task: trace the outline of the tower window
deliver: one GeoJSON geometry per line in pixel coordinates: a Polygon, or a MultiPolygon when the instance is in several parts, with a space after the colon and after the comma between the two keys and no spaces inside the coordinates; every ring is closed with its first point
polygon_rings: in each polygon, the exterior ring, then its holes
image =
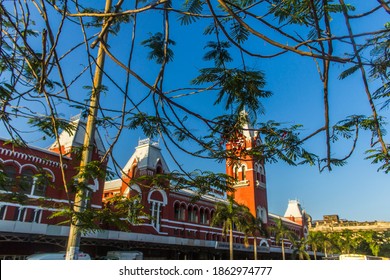
{"type": "Polygon", "coordinates": [[[241,169],[242,174],[241,175],[241,179],[242,181],[246,180],[246,167],[243,165],[241,169]]]}

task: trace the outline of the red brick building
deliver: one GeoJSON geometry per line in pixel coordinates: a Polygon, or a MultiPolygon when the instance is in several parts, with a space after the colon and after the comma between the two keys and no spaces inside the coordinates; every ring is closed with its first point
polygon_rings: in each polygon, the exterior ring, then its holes
{"type": "MultiPolygon", "coordinates": [[[[106,182],[98,179],[91,183],[91,207],[101,208],[105,199],[116,194],[127,196],[137,196],[144,207],[144,211],[150,215],[142,224],[131,226],[128,232],[121,231],[111,228],[83,236],[81,243],[81,250],[90,254],[94,257],[104,256],[108,250],[138,250],[144,253],[145,258],[186,259],[211,259],[228,258],[228,239],[222,235],[221,229],[210,225],[217,202],[226,201],[226,195],[217,191],[202,196],[199,200],[193,201],[195,193],[192,189],[173,190],[168,187],[162,189],[152,185],[128,184],[131,178],[144,175],[169,174],[170,171],[157,142],[146,139],[140,142],[122,170],[123,174],[122,178],[106,182]]],[[[65,132],[60,137],[61,148],[54,144],[47,150],[33,147],[13,147],[0,138],[0,162],[3,171],[11,179],[0,190],[1,197],[0,206],[0,237],[3,241],[0,250],[0,256],[22,257],[40,251],[64,251],[69,227],[65,225],[58,225],[59,220],[47,218],[53,211],[57,211],[58,207],[73,200],[64,190],[63,181],[70,182],[76,173],[77,161],[72,149],[82,146],[84,125],[78,120],[74,120],[75,133],[71,135],[65,132]],[[54,187],[36,187],[32,174],[47,172],[54,187]],[[20,186],[21,180],[26,181],[29,188],[22,190],[25,200],[18,202],[12,199],[12,195],[15,187],[20,186]],[[63,176],[60,168],[61,164],[66,168],[63,176]]],[[[227,174],[236,177],[238,182],[235,186],[234,198],[237,202],[247,205],[253,214],[261,218],[266,225],[273,225],[277,219],[282,219],[285,225],[299,236],[307,235],[306,216],[298,201],[291,201],[284,217],[268,213],[267,188],[264,163],[251,157],[247,157],[234,164],[227,162],[226,167],[227,174]]],[[[273,238],[259,237],[258,242],[259,258],[280,258],[281,249],[275,243],[273,238]]],[[[253,258],[253,247],[244,245],[244,234],[234,230],[234,241],[235,257],[239,259],[253,258]]],[[[237,145],[242,149],[249,149],[261,141],[251,128],[247,127],[237,143],[229,143],[227,148],[237,145]]],[[[104,148],[98,132],[95,137],[94,159],[99,159],[104,153],[104,148]]]]}
{"type": "MultiPolygon", "coordinates": [[[[21,146],[13,145],[0,138],[0,170],[6,177],[2,176],[0,182],[0,232],[2,243],[0,250],[0,255],[27,255],[39,251],[63,249],[65,238],[69,231],[69,226],[58,226],[65,218],[49,218],[52,213],[73,202],[74,196],[72,189],[73,178],[77,173],[78,162],[77,157],[77,148],[82,146],[85,128],[85,124],[77,117],[70,123],[74,125],[74,134],[63,132],[60,137],[61,148],[54,144],[48,149],[44,149],[31,146],[21,146]],[[37,174],[45,174],[41,177],[36,177],[37,174]],[[68,193],[65,189],[64,182],[66,182],[68,193]],[[61,171],[61,164],[64,172],[61,171]],[[61,236],[60,240],[55,239],[61,236]]],[[[102,198],[104,186],[104,179],[96,179],[90,183],[90,196],[89,205],[93,208],[102,208],[102,198]]],[[[105,151],[99,134],[96,132],[92,160],[100,160],[105,151]]]]}

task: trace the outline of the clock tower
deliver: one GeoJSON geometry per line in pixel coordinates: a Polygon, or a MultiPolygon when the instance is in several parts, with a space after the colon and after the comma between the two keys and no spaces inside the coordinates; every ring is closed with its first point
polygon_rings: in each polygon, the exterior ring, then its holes
{"type": "Polygon", "coordinates": [[[266,225],[268,216],[268,208],[265,170],[263,160],[252,155],[248,155],[244,150],[249,150],[261,144],[260,134],[249,124],[247,113],[242,111],[241,115],[244,119],[243,121],[242,132],[226,144],[227,150],[234,150],[238,156],[240,155],[239,159],[234,161],[228,160],[226,164],[226,174],[236,179],[236,182],[234,186],[234,193],[228,193],[233,196],[236,202],[247,206],[255,217],[260,218],[266,225]]]}

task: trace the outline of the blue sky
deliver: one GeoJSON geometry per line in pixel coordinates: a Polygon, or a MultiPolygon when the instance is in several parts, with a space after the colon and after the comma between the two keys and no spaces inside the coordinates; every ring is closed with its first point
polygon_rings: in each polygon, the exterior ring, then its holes
{"type": "MultiPolygon", "coordinates": [[[[348,160],[348,165],[319,173],[318,168],[308,166],[292,167],[282,163],[266,165],[269,210],[276,214],[284,214],[289,199],[298,199],[309,214],[316,220],[327,214],[339,214],[340,218],[363,221],[368,220],[390,220],[390,192],[389,175],[375,171],[378,167],[365,160],[364,151],[369,148],[369,135],[363,134],[354,156],[348,160]]],[[[275,120],[289,124],[304,124],[302,135],[308,135],[323,125],[322,89],[314,61],[310,58],[303,58],[297,55],[288,54],[269,60],[257,60],[246,58],[247,65],[264,71],[267,83],[266,88],[274,93],[270,99],[262,101],[266,110],[265,115],[259,115],[257,122],[275,120]]],[[[172,39],[176,41],[174,63],[168,63],[164,89],[176,88],[187,85],[189,80],[195,77],[199,68],[211,65],[202,61],[203,49],[206,40],[202,34],[204,24],[198,23],[190,26],[176,26],[171,29],[172,39]]],[[[341,82],[337,77],[344,68],[335,64],[331,72],[332,80],[330,87],[331,121],[333,123],[352,114],[370,114],[370,110],[364,94],[362,83],[357,74],[341,82]]],[[[140,130],[131,131],[126,130],[118,143],[115,153],[118,161],[123,167],[132,154],[138,140],[144,138],[140,130]]],[[[187,106],[197,112],[211,117],[216,113],[223,113],[223,108],[211,106],[210,93],[204,93],[199,95],[176,99],[182,104],[187,106]]],[[[185,169],[190,170],[200,168],[217,172],[224,172],[225,168],[224,164],[192,158],[173,148],[177,158],[185,169]]],[[[151,83],[154,79],[159,68],[146,61],[146,50],[141,47],[136,51],[132,65],[151,83]]],[[[129,27],[122,27],[121,32],[116,38],[110,35],[109,42],[111,52],[124,59],[126,55],[125,51],[129,44],[129,27]]],[[[153,17],[148,16],[139,21],[138,43],[148,37],[148,32],[160,31],[161,18],[157,12],[153,17]]],[[[110,82],[104,80],[110,91],[101,98],[104,105],[111,108],[118,108],[121,104],[121,95],[110,82]]],[[[88,62],[80,49],[80,56],[73,58],[68,65],[64,64],[66,76],[69,80],[78,67],[82,67],[88,62]]],[[[382,26],[389,18],[381,13],[354,27],[360,30],[368,29],[373,26],[382,26]]],[[[325,154],[324,135],[320,135],[307,143],[309,148],[321,155],[325,154]]],[[[123,86],[125,74],[107,58],[106,69],[112,73],[115,80],[123,86]]],[[[343,142],[336,145],[332,152],[333,156],[343,156],[352,144],[343,142]]],[[[146,91],[132,79],[131,98],[140,99],[146,91]]],[[[269,45],[256,40],[246,42],[249,48],[269,52],[269,45]]],[[[74,84],[71,89],[72,93],[85,94],[82,86],[89,83],[90,79],[85,78],[74,84]]],[[[41,137],[35,133],[26,135],[33,145],[48,146],[48,141],[34,141],[41,137]]],[[[78,110],[64,106],[59,108],[65,119],[77,114],[78,110]]],[[[71,34],[75,41],[82,38],[80,32],[72,27],[65,26],[67,34],[71,34]]],[[[177,169],[163,147],[163,151],[172,170],[177,169]]],[[[60,41],[64,50],[71,41],[65,36],[60,41]]],[[[349,1],[358,5],[371,5],[373,1],[349,1]]],[[[231,65],[240,67],[240,61],[234,52],[236,59],[231,65]]],[[[189,123],[194,130],[199,129],[197,123],[189,123]]],[[[389,117],[389,110],[381,112],[385,117],[389,117]]],[[[23,120],[15,120],[23,127],[23,120]]],[[[102,132],[103,137],[113,136],[102,132]]],[[[150,109],[149,102],[143,109],[150,109]]],[[[102,6],[104,1],[95,1],[102,6]]],[[[0,132],[1,137],[7,136],[0,132]]],[[[42,42],[37,42],[38,48],[42,42]]]]}

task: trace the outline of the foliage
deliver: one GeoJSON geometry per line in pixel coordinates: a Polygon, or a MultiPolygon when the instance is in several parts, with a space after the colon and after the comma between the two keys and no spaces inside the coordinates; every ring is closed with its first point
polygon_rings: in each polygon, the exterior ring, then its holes
{"type": "Polygon", "coordinates": [[[229,235],[230,255],[230,259],[233,260],[233,227],[239,231],[245,231],[250,218],[251,213],[248,208],[244,205],[239,204],[235,202],[233,196],[228,196],[228,203],[220,202],[216,204],[216,210],[214,215],[211,221],[211,226],[222,226],[222,233],[225,237],[228,233],[229,235]]]}
{"type": "Polygon", "coordinates": [[[292,259],[306,260],[310,260],[311,259],[310,256],[307,251],[307,240],[304,238],[302,238],[298,240],[294,240],[293,245],[292,259]]]}
{"type": "Polygon", "coordinates": [[[160,32],[155,33],[157,34],[150,34],[150,38],[141,42],[141,45],[144,45],[145,47],[149,47],[151,50],[148,55],[148,59],[151,60],[155,60],[157,64],[161,64],[165,61],[170,62],[168,61],[173,61],[173,54],[174,54],[172,50],[168,48],[165,48],[165,45],[175,45],[175,41],[168,39],[166,42],[165,40],[162,33],[160,32]]]}
{"type": "Polygon", "coordinates": [[[137,203],[138,199],[137,197],[127,198],[120,196],[114,196],[114,197],[107,199],[105,207],[98,209],[94,209],[90,207],[86,207],[83,212],[76,212],[71,208],[61,208],[50,216],[51,220],[57,218],[61,220],[60,224],[68,225],[68,224],[74,222],[76,217],[79,223],[77,226],[82,233],[96,232],[102,230],[102,226],[106,226],[115,227],[120,230],[125,231],[130,231],[130,225],[136,225],[145,222],[145,219],[149,217],[143,210],[142,204],[137,203]]]}
{"type": "Polygon", "coordinates": [[[388,257],[390,256],[386,250],[390,241],[389,236],[389,232],[381,232],[369,230],[367,231],[359,231],[353,232],[349,230],[344,230],[340,232],[310,232],[309,239],[309,243],[312,249],[317,248],[316,250],[330,254],[360,254],[376,256],[388,257]],[[310,238],[310,235],[315,237],[310,238]]]}
{"type": "Polygon", "coordinates": [[[284,261],[285,259],[285,241],[288,240],[293,244],[297,238],[293,232],[287,228],[281,219],[279,219],[275,221],[275,225],[268,227],[271,236],[274,236],[277,243],[277,244],[281,244],[282,248],[282,256],[284,261]]]}
{"type": "Polygon", "coordinates": [[[252,213],[249,213],[251,214],[247,216],[247,221],[245,225],[244,224],[243,233],[245,234],[245,238],[244,240],[247,245],[248,243],[248,236],[252,236],[253,238],[254,259],[257,260],[257,237],[261,236],[265,237],[269,237],[268,231],[267,231],[266,227],[261,218],[257,217],[257,218],[252,215],[252,213]]]}
{"type": "MultiPolygon", "coordinates": [[[[23,145],[31,141],[31,132],[42,140],[58,141],[60,131],[72,132],[72,125],[65,121],[70,114],[82,113],[90,122],[92,128],[104,131],[107,153],[95,162],[85,156],[93,143],[93,132],[85,137],[90,147],[80,147],[80,153],[72,153],[81,163],[77,180],[84,183],[75,186],[82,193],[93,178],[113,177],[113,172],[104,170],[107,159],[118,177],[123,174],[116,157],[124,152],[118,143],[131,139],[140,130],[148,137],[159,137],[180,170],[170,178],[143,178],[164,186],[167,179],[174,183],[173,187],[198,189],[200,195],[209,191],[212,185],[224,191],[229,189],[232,179],[212,172],[185,170],[175,157],[178,151],[203,159],[236,161],[247,154],[270,163],[284,161],[291,165],[306,164],[317,165],[320,171],[344,165],[354,152],[361,130],[370,132],[371,137],[366,146],[369,160],[387,174],[390,169],[390,158],[384,113],[389,104],[389,24],[383,21],[389,10],[388,3],[363,1],[354,7],[344,1],[322,0],[247,0],[119,1],[105,10],[89,1],[24,1],[0,1],[1,26],[0,45],[0,112],[1,130],[10,141],[23,145]],[[323,103],[323,121],[309,131],[294,120],[264,120],[259,124],[249,124],[241,115],[244,109],[252,119],[265,112],[266,99],[271,97],[284,98],[279,92],[271,92],[266,83],[267,73],[262,69],[267,63],[282,73],[285,67],[279,63],[282,56],[285,64],[291,64],[290,58],[298,58],[297,63],[310,61],[319,75],[320,92],[323,103]],[[370,112],[363,116],[358,109],[353,114],[333,111],[333,99],[329,98],[336,90],[329,86],[334,80],[330,73],[338,71],[343,82],[347,82],[358,74],[363,86],[356,94],[365,98],[370,112]],[[246,129],[263,141],[254,149],[226,149],[226,144],[239,138],[246,129]],[[353,20],[364,22],[373,18],[383,27],[368,27],[364,32],[353,30],[350,23],[353,20]],[[350,151],[338,150],[338,143],[343,140],[352,143],[350,151]],[[197,39],[196,43],[183,42],[180,38],[183,32],[192,36],[197,39]],[[321,138],[325,144],[314,147],[307,145],[308,140],[321,138]]],[[[75,213],[69,208],[64,212],[85,222],[98,220],[96,213],[75,213]]],[[[70,198],[75,183],[64,180],[62,186],[70,198]]],[[[296,96],[309,94],[302,79],[302,85],[295,90],[296,96]]],[[[354,107],[353,97],[346,107],[354,107]]],[[[287,83],[281,78],[279,83],[287,83]]]]}

